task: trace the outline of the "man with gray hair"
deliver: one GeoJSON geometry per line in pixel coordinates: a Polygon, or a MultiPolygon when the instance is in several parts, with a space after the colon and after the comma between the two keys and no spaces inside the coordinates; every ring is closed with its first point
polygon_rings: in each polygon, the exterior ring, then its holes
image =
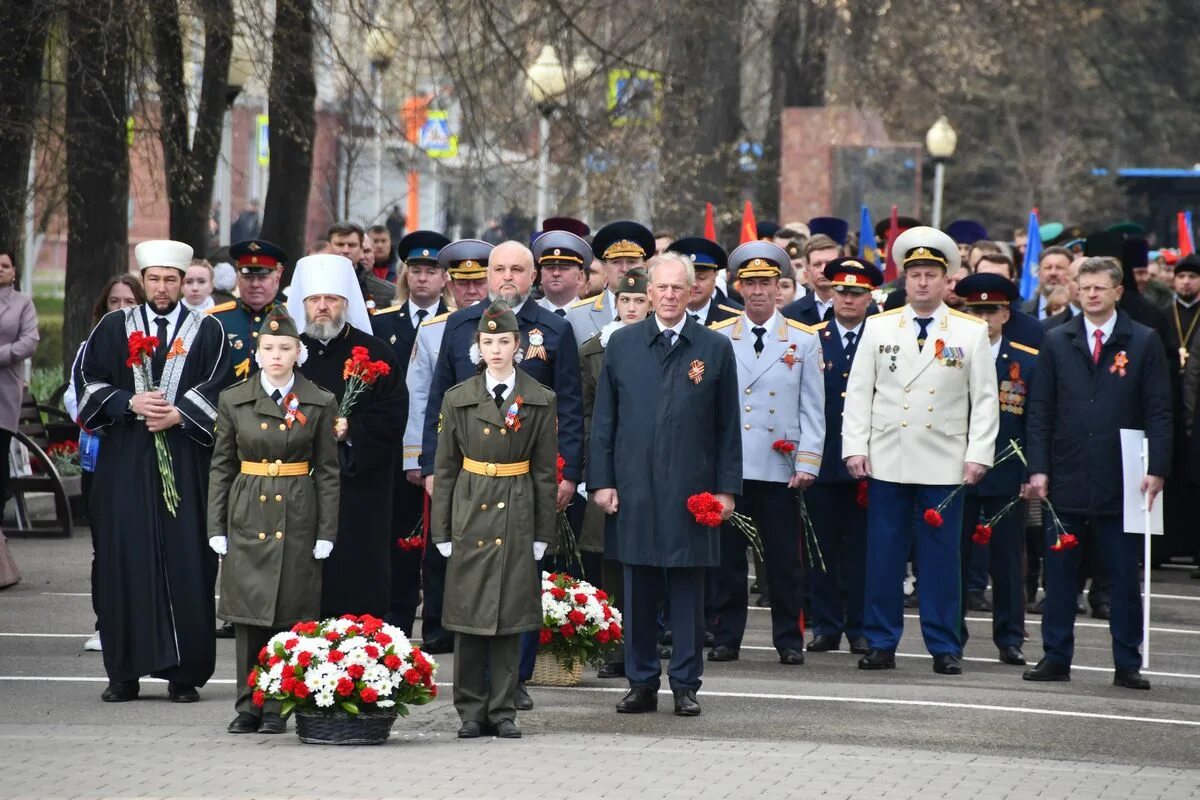
{"type": "Polygon", "coordinates": [[[657,606],[665,585],[675,643],[668,671],[678,716],[697,716],[701,709],[696,697],[703,671],[704,569],[719,564],[719,528],[702,525],[688,508],[690,496],[711,492],[721,504],[720,519],[727,519],[734,510],[734,497],[742,493],[742,453],[737,370],[732,346],[728,338],[697,323],[685,313],[695,275],[689,259],[668,251],[650,261],[649,293],[655,314],[611,334],[597,386],[589,452],[588,486],[594,500],[608,516],[606,549],[624,568],[625,669],[631,690],[617,706],[618,713],[655,712],[661,675],[657,646],[657,606]]]}

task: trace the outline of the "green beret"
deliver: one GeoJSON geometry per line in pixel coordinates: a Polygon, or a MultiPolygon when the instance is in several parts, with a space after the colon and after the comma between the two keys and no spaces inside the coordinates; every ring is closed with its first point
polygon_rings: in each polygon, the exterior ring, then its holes
{"type": "Polygon", "coordinates": [[[516,333],[520,331],[515,315],[508,304],[501,300],[495,300],[482,314],[477,330],[478,332],[491,334],[500,333],[516,333]]]}

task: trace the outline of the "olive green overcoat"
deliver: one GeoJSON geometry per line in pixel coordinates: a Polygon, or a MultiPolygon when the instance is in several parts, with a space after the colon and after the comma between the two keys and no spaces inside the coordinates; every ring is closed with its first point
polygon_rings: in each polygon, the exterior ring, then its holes
{"type": "MultiPolygon", "coordinates": [[[[585,461],[590,444],[591,422],[595,402],[596,388],[603,365],[605,349],[600,333],[586,340],[580,348],[580,360],[582,395],[584,420],[584,447],[585,461]]],[[[603,552],[604,544],[605,514],[595,502],[589,499],[586,506],[579,543],[581,552],[603,552]]]]}
{"type": "Polygon", "coordinates": [[[218,616],[229,622],[282,629],[302,620],[318,618],[320,610],[322,568],[312,553],[317,538],[336,541],[339,497],[339,462],[334,430],[337,407],[335,397],[295,371],[293,389],[306,422],[285,423],[285,410],[268,396],[257,375],[220,393],[209,487],[208,512],[209,537],[226,535],[228,551],[223,560],[218,616]],[[276,477],[241,474],[241,461],[271,463],[278,461],[285,463],[309,462],[310,473],[302,476],[276,477]]]}
{"type": "Polygon", "coordinates": [[[541,578],[532,547],[536,540],[552,546],[555,540],[557,431],[555,394],[518,368],[516,385],[504,408],[520,396],[519,429],[505,424],[505,412],[497,407],[482,374],[464,381],[446,393],[441,410],[431,506],[431,542],[453,544],[447,566],[442,622],[447,630],[474,635],[507,635],[541,628],[541,578]],[[473,474],[462,469],[464,456],[485,463],[508,464],[530,460],[530,473],[505,477],[473,474]]]}

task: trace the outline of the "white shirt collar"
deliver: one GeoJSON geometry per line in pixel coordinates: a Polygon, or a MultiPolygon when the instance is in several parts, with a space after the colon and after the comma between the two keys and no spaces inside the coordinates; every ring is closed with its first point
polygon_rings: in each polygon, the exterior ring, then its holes
{"type": "Polygon", "coordinates": [[[779,323],[779,313],[777,309],[769,319],[760,325],[754,323],[743,310],[743,316],[748,330],[752,331],[756,327],[761,327],[769,331],[775,330],[779,323]]]}
{"type": "Polygon", "coordinates": [[[669,329],[674,331],[675,335],[672,341],[672,345],[678,342],[681,332],[687,321],[687,314],[677,323],[673,326],[667,327],[659,317],[655,313],[654,319],[661,333],[669,329]]]}
{"type": "Polygon", "coordinates": [[[281,392],[282,397],[286,397],[292,391],[295,381],[295,377],[294,372],[285,386],[281,387],[276,387],[272,385],[265,373],[260,370],[260,383],[269,398],[276,389],[281,392]]]}
{"type": "Polygon", "coordinates": [[[707,320],[712,303],[711,297],[700,309],[695,310],[687,309],[685,313],[689,316],[696,317],[698,324],[705,325],[707,320]]]}
{"type": "Polygon", "coordinates": [[[999,358],[1000,351],[1003,338],[1001,338],[991,345],[991,353],[993,361],[999,358]]]}
{"type": "Polygon", "coordinates": [[[606,288],[604,294],[604,307],[611,311],[616,311],[616,298],[614,293],[610,289],[606,288]]]}
{"type": "Polygon", "coordinates": [[[1091,350],[1095,342],[1094,331],[1099,330],[1103,331],[1102,343],[1107,342],[1111,336],[1114,329],[1117,316],[1115,308],[1110,317],[1105,323],[1098,327],[1093,325],[1091,321],[1084,317],[1084,323],[1088,349],[1091,350]]]}
{"type": "Polygon", "coordinates": [[[172,311],[166,314],[159,314],[151,304],[145,304],[146,313],[149,324],[149,331],[150,335],[156,335],[156,319],[161,316],[165,317],[168,321],[167,328],[169,336],[173,334],[179,321],[180,315],[184,308],[184,303],[181,301],[177,303],[172,311]]]}
{"type": "Polygon", "coordinates": [[[863,327],[865,324],[865,317],[856,327],[852,329],[844,327],[841,323],[834,318],[834,322],[840,338],[844,345],[846,334],[851,331],[855,333],[855,338],[856,342],[861,338],[861,334],[863,327]]]}
{"type": "Polygon", "coordinates": [[[418,317],[418,311],[425,310],[427,313],[426,319],[430,318],[435,315],[437,307],[437,300],[430,307],[423,307],[416,303],[411,299],[407,303],[409,316],[414,327],[418,325],[420,321],[418,317]]]}
{"type": "Polygon", "coordinates": [[[494,379],[489,370],[484,369],[485,382],[488,392],[494,396],[494,391],[497,385],[504,384],[507,388],[502,396],[506,400],[512,395],[515,389],[516,377],[515,367],[512,372],[506,377],[502,379],[494,379]]]}
{"type": "Polygon", "coordinates": [[[930,324],[930,330],[943,319],[947,315],[948,307],[942,302],[940,305],[927,315],[921,315],[917,314],[911,305],[904,306],[904,314],[906,321],[914,325],[916,324],[914,320],[919,317],[927,316],[933,318],[934,322],[930,324]]]}
{"type": "Polygon", "coordinates": [[[828,301],[822,301],[818,295],[814,293],[813,298],[820,317],[823,318],[825,313],[832,307],[834,300],[832,295],[828,301]]]}
{"type": "Polygon", "coordinates": [[[554,313],[560,310],[568,312],[573,304],[573,301],[569,301],[566,305],[560,306],[556,305],[549,297],[543,296],[538,302],[539,305],[552,313],[554,313]]]}

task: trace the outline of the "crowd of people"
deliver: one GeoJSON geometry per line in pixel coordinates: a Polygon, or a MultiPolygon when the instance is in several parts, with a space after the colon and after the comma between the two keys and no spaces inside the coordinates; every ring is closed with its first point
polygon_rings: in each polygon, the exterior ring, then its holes
{"type": "Polygon", "coordinates": [[[897,278],[857,253],[844,220],[758,226],[759,238],[728,251],[710,238],[656,234],[636,221],[613,221],[593,233],[582,220],[555,217],[526,243],[456,240],[418,229],[393,242],[388,227],[337,223],[296,262],[273,243],[251,238],[229,248],[237,283],[230,299],[210,297],[215,273],[182,242],[144,241],[134,250],[140,275],[114,278],[96,304],[96,326],[75,359],[68,408],[98,449],[88,480],[94,547],[93,594],[110,702],[137,699],[142,676],[166,678],[171,700],[192,703],[215,669],[217,617],[232,627],[240,688],[231,733],[285,731],[278,704],[254,705],[244,679],[270,635],[305,619],[371,613],[419,638],[428,653],[455,653],[460,736],[520,736],[515,715],[534,706],[527,688],[540,638],[540,570],[575,569],[604,589],[625,616],[625,640],[597,673],[630,684],[618,713],[656,711],[664,659],[677,715],[696,716],[704,664],[739,659],[752,591],[769,611],[780,665],[802,666],[807,653],[850,648],[862,670],[893,669],[906,607],[915,607],[936,674],[962,673],[967,610],[991,611],[998,660],[1025,666],[1026,613],[1042,614],[1044,656],[1022,674],[1027,681],[1070,680],[1074,621],[1087,586],[1091,614],[1111,621],[1115,685],[1148,690],[1141,668],[1140,540],[1122,531],[1120,428],[1145,430],[1150,458],[1141,490],[1152,504],[1166,484],[1167,530],[1153,560],[1196,554],[1177,499],[1190,483],[1200,354],[1194,333],[1200,297],[1200,257],[1177,259],[1172,276],[1144,277],[1151,261],[1145,238],[1121,228],[1051,244],[1041,251],[1036,295],[1020,300],[1017,251],[966,220],[938,230],[909,219],[889,247],[897,278]],[[722,525],[703,524],[688,508],[696,493],[716,496],[722,525]],[[747,520],[758,534],[753,558],[743,531],[747,520]],[[1171,280],[1166,303],[1146,288],[1171,280]],[[558,541],[564,523],[574,544],[558,541]]]}

